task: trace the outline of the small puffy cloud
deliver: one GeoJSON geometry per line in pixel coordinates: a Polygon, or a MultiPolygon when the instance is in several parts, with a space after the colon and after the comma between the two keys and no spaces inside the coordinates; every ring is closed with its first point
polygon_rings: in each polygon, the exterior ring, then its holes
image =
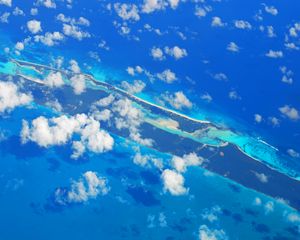
{"type": "Polygon", "coordinates": [[[165,5],[165,2],[158,0],[144,0],[142,8],[142,11],[145,13],[150,13],[154,11],[164,9],[165,5]]]}
{"type": "Polygon", "coordinates": [[[275,34],[273,26],[267,26],[267,33],[268,37],[272,38],[277,36],[275,35],[277,34],[275,34]]]}
{"type": "Polygon", "coordinates": [[[83,114],[79,114],[69,117],[64,115],[54,118],[48,119],[42,116],[39,117],[33,120],[31,124],[24,120],[21,133],[22,144],[31,141],[36,143],[42,147],[46,147],[64,145],[70,141],[75,133],[80,136],[80,140],[72,141],[74,151],[71,157],[76,159],[82,155],[86,149],[87,149],[95,153],[100,153],[112,150],[114,142],[113,138],[105,131],[100,128],[100,123],[93,118],[83,114]]]}
{"type": "Polygon", "coordinates": [[[9,12],[5,12],[1,15],[0,16],[0,22],[3,23],[9,23],[10,12],[9,14],[9,12]]]}
{"type": "Polygon", "coordinates": [[[53,46],[58,44],[59,42],[64,40],[64,36],[60,32],[56,32],[50,33],[52,32],[46,32],[45,35],[38,35],[34,36],[34,41],[36,42],[40,42],[45,45],[48,46],[53,46]]]}
{"type": "Polygon", "coordinates": [[[300,153],[299,153],[293,149],[288,149],[287,152],[291,157],[296,158],[300,158],[300,153]]]}
{"type": "Polygon", "coordinates": [[[19,92],[18,86],[11,82],[8,82],[0,81],[0,113],[7,112],[8,112],[19,106],[23,106],[28,104],[33,100],[31,95],[19,92]]]}
{"type": "Polygon", "coordinates": [[[12,0],[0,0],[0,5],[7,5],[5,6],[11,7],[12,5],[12,0]]]}
{"type": "Polygon", "coordinates": [[[38,9],[36,8],[31,8],[30,13],[33,17],[34,16],[38,14],[38,9]]]}
{"type": "Polygon", "coordinates": [[[185,182],[184,178],[181,174],[169,169],[167,169],[163,171],[161,176],[164,186],[164,190],[167,191],[168,191],[173,195],[177,196],[186,194],[188,191],[189,190],[184,187],[184,182],[185,182]]]}
{"type": "Polygon", "coordinates": [[[200,98],[205,101],[207,102],[211,102],[213,99],[211,95],[207,93],[206,93],[202,95],[201,96],[200,98]]]}
{"type": "Polygon", "coordinates": [[[212,77],[217,80],[222,81],[227,81],[228,79],[227,75],[223,73],[217,73],[212,76],[212,77]]]}
{"type": "Polygon", "coordinates": [[[263,119],[263,117],[259,114],[255,114],[254,117],[255,122],[257,123],[261,123],[263,119]]]}
{"type": "Polygon", "coordinates": [[[279,108],[279,110],[283,115],[287,117],[291,120],[296,121],[300,119],[300,116],[298,110],[293,107],[291,107],[288,105],[284,105],[284,106],[279,108]]]}
{"type": "Polygon", "coordinates": [[[124,4],[119,3],[115,3],[114,6],[114,8],[119,17],[120,17],[124,20],[131,20],[136,21],[140,20],[140,17],[138,11],[138,7],[134,4],[130,4],[122,3],[124,4]]]}
{"type": "Polygon", "coordinates": [[[144,0],[142,7],[142,11],[145,13],[152,13],[152,12],[165,9],[168,5],[169,6],[173,9],[176,9],[178,6],[180,2],[180,0],[169,0],[165,1],[159,0],[144,0]]]}
{"type": "Polygon", "coordinates": [[[65,205],[75,203],[84,203],[91,199],[95,199],[96,197],[106,195],[109,191],[108,184],[106,178],[99,176],[96,172],[90,171],[86,171],[79,180],[75,181],[73,180],[70,188],[66,190],[59,188],[55,191],[55,203],[61,205],[65,205]]]}
{"type": "Polygon", "coordinates": [[[172,83],[177,80],[176,74],[169,69],[167,69],[162,72],[157,74],[158,79],[159,79],[167,83],[172,83]]]}
{"type": "Polygon", "coordinates": [[[15,46],[15,49],[19,51],[20,51],[24,50],[25,47],[23,42],[17,42],[15,46]]]}
{"type": "Polygon", "coordinates": [[[70,67],[69,65],[69,69],[74,73],[78,73],[77,74],[81,72],[80,68],[77,61],[73,59],[69,61],[70,67]]]}
{"type": "Polygon", "coordinates": [[[52,0],[38,0],[37,2],[38,4],[43,6],[47,8],[56,8],[56,3],[52,0]]]}
{"type": "Polygon", "coordinates": [[[42,31],[41,24],[41,22],[36,20],[31,20],[27,22],[27,27],[29,31],[33,34],[37,34],[38,32],[42,31]]]}
{"type": "Polygon", "coordinates": [[[208,12],[212,11],[212,8],[210,6],[206,6],[202,7],[197,6],[195,10],[195,15],[200,18],[204,17],[206,16],[208,12]]]}
{"type": "Polygon", "coordinates": [[[268,50],[270,51],[266,53],[266,56],[272,58],[282,58],[283,56],[283,52],[281,51],[268,50]]]}
{"type": "Polygon", "coordinates": [[[75,25],[63,24],[63,33],[67,36],[72,37],[80,41],[85,38],[89,38],[91,36],[88,32],[82,31],[79,27],[75,25]]]}
{"type": "Polygon", "coordinates": [[[253,202],[253,205],[257,206],[261,206],[262,205],[262,201],[261,198],[257,197],[256,197],[253,202]]]}
{"type": "Polygon", "coordinates": [[[263,183],[267,183],[268,181],[268,175],[267,177],[264,173],[260,173],[254,172],[254,174],[259,181],[263,183]]]}
{"type": "Polygon", "coordinates": [[[86,87],[85,76],[82,74],[77,74],[70,78],[71,87],[72,85],[75,94],[78,95],[83,94],[81,93],[85,92],[86,87]]]}
{"type": "Polygon", "coordinates": [[[177,60],[179,59],[187,56],[187,52],[186,49],[178,47],[179,46],[174,46],[173,48],[165,47],[164,49],[166,54],[167,54],[173,57],[177,60]]]}
{"type": "Polygon", "coordinates": [[[61,14],[58,14],[56,18],[57,20],[62,22],[65,23],[70,23],[72,25],[77,25],[86,26],[86,27],[90,26],[90,21],[87,19],[83,17],[80,17],[77,19],[69,17],[66,17],[64,14],[60,13],[61,14]]]}
{"type": "Polygon", "coordinates": [[[270,123],[274,126],[272,127],[278,127],[280,124],[280,122],[278,118],[274,117],[269,117],[269,119],[270,123]]]}
{"type": "Polygon", "coordinates": [[[292,84],[293,82],[293,73],[290,69],[289,71],[286,66],[282,66],[279,68],[281,72],[283,75],[281,81],[287,84],[292,84]]]}
{"type": "Polygon", "coordinates": [[[291,222],[292,223],[299,223],[300,221],[300,217],[298,213],[288,213],[290,214],[285,213],[284,216],[286,217],[287,221],[291,222]]]}
{"type": "Polygon", "coordinates": [[[18,16],[25,16],[25,14],[23,10],[18,7],[16,7],[13,11],[13,15],[18,16]]]}
{"type": "Polygon", "coordinates": [[[237,44],[233,42],[230,42],[227,46],[227,50],[233,52],[239,52],[240,49],[239,48],[237,44]]]}
{"type": "Polygon", "coordinates": [[[234,23],[235,27],[239,29],[251,29],[252,27],[250,23],[246,21],[242,20],[236,20],[234,23]]]}
{"type": "Polygon", "coordinates": [[[223,212],[222,211],[220,207],[216,205],[217,206],[215,206],[210,209],[204,209],[203,213],[201,214],[203,219],[207,220],[212,223],[218,220],[218,215],[223,212]]]}
{"type": "Polygon", "coordinates": [[[153,58],[153,59],[158,60],[162,60],[166,57],[164,57],[164,54],[162,50],[162,49],[155,47],[153,47],[150,52],[150,54],[153,58]]]}
{"type": "Polygon", "coordinates": [[[268,201],[264,206],[265,214],[268,214],[274,211],[274,202],[270,201],[268,201]]]}
{"type": "Polygon", "coordinates": [[[133,84],[131,84],[125,81],[122,81],[121,85],[123,89],[124,89],[128,92],[132,94],[139,93],[146,87],[146,85],[143,81],[139,80],[134,80],[133,84]]]}
{"type": "Polygon", "coordinates": [[[199,240],[228,240],[228,238],[224,230],[220,229],[221,230],[215,229],[210,229],[206,226],[208,225],[201,225],[199,229],[199,240]]]}
{"type": "Polygon", "coordinates": [[[221,27],[225,26],[225,23],[223,23],[221,18],[219,17],[213,17],[212,19],[211,26],[214,27],[221,27]]]}
{"type": "Polygon", "coordinates": [[[270,14],[276,16],[278,14],[278,10],[273,6],[265,6],[265,11],[270,14]]]}
{"type": "Polygon", "coordinates": [[[182,91],[178,91],[173,94],[167,94],[163,95],[163,99],[168,102],[171,106],[177,109],[187,108],[191,108],[192,107],[192,103],[190,101],[184,94],[182,91]]]}
{"type": "Polygon", "coordinates": [[[173,156],[172,161],[171,159],[171,164],[174,168],[178,172],[182,173],[186,171],[187,167],[192,166],[198,166],[202,164],[204,160],[202,157],[198,156],[197,155],[197,154],[193,152],[193,153],[183,155],[183,157],[173,156]]]}
{"type": "Polygon", "coordinates": [[[228,97],[233,100],[241,100],[241,98],[237,92],[238,91],[233,90],[229,92],[228,97]]]}
{"type": "Polygon", "coordinates": [[[144,121],[144,117],[143,112],[139,109],[133,106],[133,102],[126,98],[114,102],[112,108],[110,109],[114,112],[115,116],[114,121],[115,119],[115,126],[118,130],[127,129],[128,129],[129,133],[129,137],[134,141],[140,144],[147,146],[152,146],[153,144],[153,140],[148,138],[142,138],[139,128],[143,121],[144,121]]]}
{"type": "Polygon", "coordinates": [[[44,84],[52,88],[56,87],[60,87],[64,85],[64,83],[62,75],[60,72],[50,72],[47,76],[44,81],[44,84]]]}

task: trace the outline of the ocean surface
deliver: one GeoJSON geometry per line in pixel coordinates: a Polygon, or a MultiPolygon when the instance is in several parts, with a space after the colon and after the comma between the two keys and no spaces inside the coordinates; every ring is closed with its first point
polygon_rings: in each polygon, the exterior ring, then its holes
{"type": "Polygon", "coordinates": [[[116,2],[112,1],[42,1],[0,1],[0,240],[27,239],[161,239],[170,240],[189,239],[212,240],[235,239],[261,239],[265,240],[300,239],[300,174],[299,73],[298,28],[300,3],[295,0],[284,2],[236,1],[174,1],[165,1],[149,12],[145,8],[147,1],[116,2]],[[180,57],[165,48],[179,46],[187,52],[180,57]],[[41,28],[36,32],[27,25],[30,20],[40,21],[41,28]],[[159,74],[168,69],[177,75],[169,80],[159,74]],[[163,56],[157,57],[150,51],[154,48],[161,48],[163,56]],[[238,49],[228,50],[229,42],[237,43],[238,49]],[[49,33],[59,32],[61,37],[49,39],[49,33]],[[267,57],[270,50],[277,52],[275,57],[267,57]],[[51,74],[55,74],[55,83],[49,84],[51,74]],[[244,27],[237,27],[237,20],[243,20],[244,27]],[[70,26],[69,32],[63,28],[64,24],[70,26]],[[295,44],[293,48],[287,46],[291,41],[295,44]],[[292,79],[283,81],[283,76],[292,79]]]}

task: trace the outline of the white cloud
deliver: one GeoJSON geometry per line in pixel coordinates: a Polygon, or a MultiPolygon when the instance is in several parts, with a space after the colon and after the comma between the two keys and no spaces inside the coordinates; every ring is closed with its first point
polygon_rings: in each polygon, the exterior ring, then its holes
{"type": "Polygon", "coordinates": [[[242,20],[236,20],[234,23],[236,28],[241,29],[251,29],[252,27],[250,23],[246,21],[242,20]]]}
{"type": "Polygon", "coordinates": [[[114,117],[115,122],[115,126],[118,130],[127,129],[129,130],[129,137],[133,140],[140,144],[147,146],[152,146],[153,144],[153,140],[148,138],[143,139],[141,136],[139,128],[144,118],[143,114],[141,110],[133,106],[131,101],[129,99],[125,98],[126,99],[121,99],[113,103],[113,107],[111,109],[116,115],[115,119],[114,117]]]}
{"type": "Polygon", "coordinates": [[[187,194],[188,191],[189,190],[184,187],[184,178],[181,174],[169,169],[167,169],[163,171],[162,175],[161,175],[164,186],[164,190],[167,191],[168,191],[173,195],[177,196],[187,194]]]}
{"type": "Polygon", "coordinates": [[[8,112],[19,106],[23,106],[28,104],[33,100],[32,96],[28,94],[22,93],[19,91],[18,86],[11,82],[8,82],[0,81],[0,113],[7,112],[8,112]]]}
{"type": "Polygon", "coordinates": [[[115,98],[111,93],[109,96],[102,98],[94,103],[96,106],[107,107],[115,100],[115,98]]]}
{"type": "Polygon", "coordinates": [[[79,180],[75,181],[73,180],[69,190],[66,192],[61,189],[57,189],[55,193],[55,200],[57,204],[64,205],[74,203],[82,203],[86,202],[91,199],[95,199],[96,197],[105,195],[108,193],[109,189],[106,178],[98,176],[97,172],[90,171],[86,171],[79,180]]]}
{"type": "Polygon", "coordinates": [[[228,76],[227,78],[226,74],[222,73],[217,73],[212,76],[212,77],[217,80],[222,81],[227,81],[228,80],[228,76]]]}
{"type": "Polygon", "coordinates": [[[177,91],[179,92],[176,92],[172,95],[168,94],[164,94],[163,97],[163,99],[169,103],[172,106],[177,109],[181,109],[187,107],[185,108],[190,108],[192,107],[192,103],[190,101],[184,94],[182,91],[177,91]]]}
{"type": "Polygon", "coordinates": [[[286,66],[283,66],[279,68],[281,72],[283,75],[281,81],[288,84],[292,84],[293,82],[293,77],[292,79],[293,73],[290,69],[289,71],[286,66]]]}
{"type": "Polygon", "coordinates": [[[1,15],[0,16],[0,22],[3,23],[8,23],[9,22],[8,17],[9,19],[10,13],[9,12],[5,12],[1,15]]]}
{"type": "Polygon", "coordinates": [[[161,10],[165,8],[166,2],[161,0],[144,0],[143,6],[142,7],[142,11],[145,13],[150,13],[157,10],[161,10]]]}
{"type": "Polygon", "coordinates": [[[164,9],[168,6],[172,8],[172,9],[176,9],[178,6],[180,2],[180,0],[144,0],[142,7],[142,12],[147,13],[151,13],[155,11],[163,10],[164,9]]]}
{"type": "Polygon", "coordinates": [[[47,101],[45,105],[59,112],[62,112],[63,108],[62,106],[56,98],[55,100],[47,101]]]}
{"type": "Polygon", "coordinates": [[[199,240],[228,240],[228,238],[224,230],[220,229],[221,230],[214,229],[210,229],[206,226],[208,225],[201,225],[199,229],[199,240]]]}
{"type": "Polygon", "coordinates": [[[265,11],[270,14],[276,16],[278,14],[278,10],[273,6],[265,6],[265,11]]]}
{"type": "Polygon", "coordinates": [[[91,36],[88,32],[82,31],[79,27],[75,25],[63,24],[63,33],[67,36],[72,37],[80,41],[85,38],[89,38],[91,36]]]}
{"type": "Polygon", "coordinates": [[[165,47],[164,49],[166,54],[167,54],[173,57],[177,60],[179,59],[187,56],[187,52],[186,49],[178,47],[179,46],[174,46],[173,48],[165,47]]]}
{"type": "Polygon", "coordinates": [[[255,122],[260,123],[261,123],[263,119],[261,115],[259,114],[255,114],[254,117],[255,122]]]}
{"type": "Polygon", "coordinates": [[[154,46],[151,50],[150,54],[153,58],[153,59],[158,60],[162,60],[166,57],[164,57],[164,54],[162,50],[162,49],[155,47],[154,46]]]}
{"type": "Polygon", "coordinates": [[[60,87],[64,85],[64,83],[62,75],[60,72],[50,72],[45,79],[44,82],[47,86],[52,87],[60,87]]]}
{"type": "Polygon", "coordinates": [[[0,5],[7,5],[5,6],[11,7],[12,5],[12,0],[0,0],[0,5]]]}
{"type": "Polygon", "coordinates": [[[267,26],[267,31],[268,37],[272,38],[277,36],[275,35],[277,34],[275,34],[273,26],[267,26]]]}
{"type": "Polygon", "coordinates": [[[172,161],[171,159],[171,164],[174,168],[178,172],[182,173],[186,171],[187,167],[192,166],[197,166],[202,164],[204,160],[202,157],[198,156],[197,155],[197,154],[193,152],[193,153],[183,155],[183,157],[173,156],[172,161]]]}
{"type": "Polygon", "coordinates": [[[52,0],[38,0],[37,2],[38,4],[43,6],[47,8],[56,8],[56,3],[52,0]]]}
{"type": "Polygon", "coordinates": [[[219,17],[213,17],[212,19],[211,26],[214,27],[222,27],[226,25],[223,23],[221,18],[219,17]]]}
{"type": "Polygon", "coordinates": [[[63,14],[61,13],[57,15],[56,19],[59,21],[60,21],[64,23],[70,23],[72,25],[77,25],[86,26],[86,27],[90,26],[90,21],[87,19],[83,17],[79,17],[78,19],[67,17],[63,14]]]}
{"type": "Polygon", "coordinates": [[[274,202],[270,201],[269,201],[264,205],[265,213],[266,214],[268,214],[274,211],[274,202]]]}
{"type": "Polygon", "coordinates": [[[15,49],[19,51],[20,51],[24,50],[25,47],[23,42],[17,42],[15,46],[15,49]]]}
{"type": "Polygon", "coordinates": [[[274,58],[282,58],[283,56],[283,52],[281,51],[268,50],[270,51],[267,53],[266,54],[267,57],[274,58]]]}
{"type": "Polygon", "coordinates": [[[25,16],[24,11],[18,7],[15,7],[14,12],[13,10],[13,15],[18,16],[25,16]]]}
{"type": "Polygon", "coordinates": [[[295,158],[299,158],[300,157],[300,153],[297,152],[293,149],[288,149],[287,152],[291,157],[295,158]]]}
{"type": "Polygon", "coordinates": [[[80,135],[80,141],[72,141],[74,152],[71,158],[77,158],[83,154],[86,149],[96,153],[100,153],[108,151],[113,148],[114,140],[107,132],[100,129],[100,123],[93,118],[83,114],[78,114],[70,117],[63,115],[59,117],[48,119],[42,116],[39,117],[33,120],[31,124],[24,120],[21,134],[22,143],[25,143],[29,141],[36,142],[39,146],[47,148],[47,147],[59,145],[63,145],[70,141],[74,133],[80,135]],[[76,148],[81,144],[81,149],[76,148]]]}
{"type": "Polygon", "coordinates": [[[156,158],[155,156],[147,154],[143,155],[143,153],[142,155],[139,148],[135,149],[136,154],[134,155],[133,160],[134,163],[143,167],[147,167],[151,164],[158,168],[158,169],[162,169],[163,167],[163,163],[162,159],[156,158]]]}
{"type": "Polygon", "coordinates": [[[52,46],[57,45],[60,41],[64,40],[64,36],[60,32],[56,32],[50,33],[52,32],[46,32],[45,35],[38,35],[34,36],[34,41],[36,42],[40,42],[47,46],[52,46]]]}
{"type": "Polygon", "coordinates": [[[119,3],[115,3],[114,6],[114,8],[119,17],[120,17],[124,20],[131,20],[136,21],[140,20],[140,17],[138,11],[138,7],[134,4],[128,4],[122,3],[124,4],[119,3]]]}
{"type": "Polygon", "coordinates": [[[227,50],[230,51],[235,52],[239,52],[240,49],[239,48],[237,44],[233,42],[230,42],[227,46],[227,50]]]}
{"type": "Polygon", "coordinates": [[[37,34],[38,32],[42,31],[41,24],[41,22],[36,20],[31,20],[27,22],[27,27],[29,31],[33,34],[37,34]]]}
{"type": "Polygon", "coordinates": [[[284,106],[279,108],[279,110],[283,115],[287,117],[291,120],[296,121],[300,119],[300,116],[298,110],[293,107],[288,106],[290,105],[286,105],[284,106]]]}
{"type": "Polygon", "coordinates": [[[272,127],[276,127],[280,125],[280,122],[278,118],[274,117],[269,117],[269,119],[270,123],[274,126],[272,127]]]}
{"type": "Polygon", "coordinates": [[[217,221],[218,219],[218,214],[220,214],[222,212],[220,207],[219,206],[215,206],[210,209],[204,209],[204,210],[203,214],[201,214],[203,219],[207,220],[212,223],[213,222],[217,221]]]}
{"type": "Polygon", "coordinates": [[[38,14],[38,9],[36,8],[31,8],[30,13],[30,14],[34,16],[38,14]]]}
{"type": "Polygon", "coordinates": [[[139,80],[134,80],[133,84],[131,84],[125,81],[122,81],[121,85],[123,89],[132,94],[139,93],[146,87],[146,85],[143,81],[139,80]]]}
{"type": "Polygon", "coordinates": [[[167,83],[172,83],[177,80],[176,74],[169,69],[167,69],[162,72],[157,74],[157,77],[161,80],[167,83]]]}
{"type": "Polygon", "coordinates": [[[206,6],[202,7],[197,6],[195,10],[195,15],[200,18],[204,17],[206,16],[208,12],[212,11],[212,8],[210,6],[206,6]]]}
{"type": "Polygon", "coordinates": [[[203,100],[208,101],[206,102],[211,102],[213,99],[211,95],[207,93],[204,94],[200,96],[202,97],[199,97],[203,100]]]}
{"type": "Polygon", "coordinates": [[[72,85],[75,94],[78,95],[83,94],[81,93],[85,92],[86,87],[85,76],[82,74],[77,74],[70,78],[71,87],[72,85]]]}
{"type": "Polygon", "coordinates": [[[300,222],[300,218],[299,214],[295,213],[288,213],[290,214],[285,214],[286,217],[289,222],[294,223],[298,223],[300,222]]]}
{"type": "Polygon", "coordinates": [[[77,61],[73,59],[69,61],[70,67],[69,65],[69,69],[74,73],[78,73],[77,74],[81,72],[80,68],[77,61]]]}
{"type": "Polygon", "coordinates": [[[267,183],[268,181],[268,176],[264,175],[266,174],[254,172],[254,174],[259,181],[263,183],[267,183]]]}
{"type": "Polygon", "coordinates": [[[238,91],[233,90],[231,91],[230,91],[228,95],[230,99],[235,100],[241,100],[241,98],[237,92],[238,91]]]}

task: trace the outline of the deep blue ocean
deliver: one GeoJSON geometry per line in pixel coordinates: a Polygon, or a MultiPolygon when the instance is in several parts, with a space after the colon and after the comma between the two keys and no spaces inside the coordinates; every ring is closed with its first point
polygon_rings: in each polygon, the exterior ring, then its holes
{"type": "Polygon", "coordinates": [[[157,7],[149,12],[145,10],[148,0],[120,2],[115,1],[49,0],[26,1],[16,0],[0,0],[0,83],[13,82],[20,92],[33,96],[29,104],[18,104],[5,111],[7,88],[0,89],[0,240],[34,239],[189,239],[212,240],[235,239],[300,239],[300,216],[296,205],[275,195],[277,173],[285,179],[291,179],[295,185],[284,185],[292,199],[298,199],[297,185],[300,178],[300,80],[299,52],[300,36],[299,1],[240,1],[236,0],[204,1],[153,1],[157,7]],[[114,143],[112,149],[97,153],[79,130],[64,143],[41,146],[33,134],[25,144],[20,141],[25,120],[33,127],[33,121],[42,116],[49,120],[61,116],[71,117],[81,113],[96,118],[94,102],[111,94],[115,97],[110,106],[95,105],[100,110],[110,110],[110,120],[99,120],[101,128],[112,136],[114,143]],[[116,104],[125,99],[114,90],[102,88],[85,78],[86,86],[82,94],[73,93],[72,77],[88,74],[96,80],[122,89],[152,104],[163,107],[199,121],[208,121],[214,125],[201,128],[201,135],[196,131],[200,125],[188,122],[176,115],[160,113],[135,101],[123,115],[121,109],[117,116],[116,104]],[[250,179],[236,168],[233,172],[215,172],[209,164],[210,158],[217,156],[217,161],[229,161],[222,150],[224,142],[236,147],[246,155],[254,168],[248,169],[250,179]],[[80,202],[71,202],[68,197],[74,183],[84,181],[86,172],[93,172],[107,180],[108,194],[93,194],[80,202]],[[202,164],[192,165],[181,172],[172,165],[174,155],[182,156],[191,152],[201,153],[203,147],[208,155],[202,164]],[[176,195],[166,187],[163,175],[168,168],[183,177],[185,193],[176,195]],[[64,87],[52,88],[44,83],[49,73],[60,71],[63,76],[64,87]],[[82,141],[85,145],[84,154],[77,159],[72,159],[73,141],[82,141]],[[176,79],[168,82],[158,76],[166,70],[176,73],[176,79]],[[178,58],[165,49],[175,46],[187,52],[178,58]],[[53,44],[42,40],[55,31],[62,35],[61,40],[52,38],[53,44]],[[178,103],[181,99],[171,98],[181,91],[191,104],[178,103]],[[36,33],[27,25],[32,19],[41,23],[36,33]],[[136,152],[147,158],[147,164],[136,163],[136,152]],[[141,91],[132,92],[132,88],[137,80],[144,84],[141,91]],[[142,142],[146,135],[155,138],[153,145],[142,142]],[[161,49],[162,57],[154,57],[153,48],[161,49]],[[79,67],[79,73],[71,69],[73,59],[79,67]],[[267,173],[258,172],[262,166],[272,169],[267,173]],[[21,66],[15,60],[33,64],[21,66]],[[247,26],[237,27],[237,21],[241,21],[247,26]],[[231,42],[236,44],[235,50],[228,47],[231,42]],[[60,109],[54,107],[54,101],[59,101],[60,109]],[[247,181],[258,183],[249,188],[247,181]],[[63,14],[64,20],[58,20],[58,14],[63,14]],[[265,191],[259,186],[269,184],[265,191]],[[65,23],[71,30],[62,29],[65,23]],[[63,204],[56,199],[61,196],[63,204]],[[179,125],[174,128],[174,119],[179,125]]]}

